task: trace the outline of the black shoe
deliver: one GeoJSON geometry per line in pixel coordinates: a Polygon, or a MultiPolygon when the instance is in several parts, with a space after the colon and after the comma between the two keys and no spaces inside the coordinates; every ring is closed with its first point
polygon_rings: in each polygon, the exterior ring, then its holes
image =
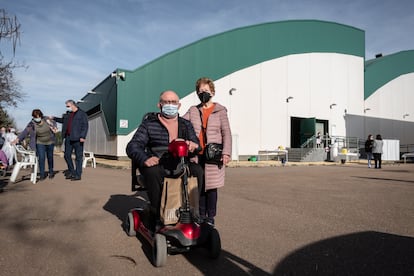
{"type": "Polygon", "coordinates": [[[70,171],[65,170],[64,173],[65,178],[66,176],[71,175],[70,171]]]}
{"type": "Polygon", "coordinates": [[[70,180],[73,181],[77,181],[81,180],[81,177],[79,176],[75,176],[70,180]]]}
{"type": "Polygon", "coordinates": [[[46,179],[46,176],[40,176],[39,181],[42,181],[46,179]]]}
{"type": "Polygon", "coordinates": [[[55,173],[50,173],[49,175],[49,179],[53,179],[55,175],[55,173]]]}
{"type": "Polygon", "coordinates": [[[67,179],[71,179],[75,177],[71,174],[67,174],[69,175],[66,175],[65,179],[66,178],[67,179]]]}

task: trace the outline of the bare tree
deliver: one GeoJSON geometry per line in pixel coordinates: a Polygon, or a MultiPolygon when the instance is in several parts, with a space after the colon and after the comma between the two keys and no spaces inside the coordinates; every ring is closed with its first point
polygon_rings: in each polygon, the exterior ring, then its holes
{"type": "MultiPolygon", "coordinates": [[[[19,101],[23,100],[24,95],[21,91],[19,84],[15,79],[13,73],[16,68],[26,67],[16,63],[13,60],[9,61],[5,60],[0,49],[0,125],[14,121],[12,120],[4,109],[7,107],[12,106],[16,107],[19,101]]],[[[13,59],[15,55],[17,46],[20,41],[20,28],[21,26],[16,16],[9,16],[4,9],[0,9],[0,44],[4,41],[12,44],[13,59]]]]}
{"type": "Polygon", "coordinates": [[[16,16],[9,17],[5,10],[4,9],[0,9],[0,43],[2,39],[3,40],[11,41],[12,43],[13,50],[13,54],[15,54],[16,46],[17,46],[17,42],[20,42],[20,28],[21,26],[16,16]]]}

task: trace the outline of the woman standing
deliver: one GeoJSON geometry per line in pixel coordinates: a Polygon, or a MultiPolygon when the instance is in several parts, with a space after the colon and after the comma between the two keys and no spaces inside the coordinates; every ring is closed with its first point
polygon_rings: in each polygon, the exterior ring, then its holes
{"type": "Polygon", "coordinates": [[[215,87],[213,81],[208,78],[199,78],[196,83],[196,92],[201,103],[191,107],[183,117],[190,120],[200,141],[201,150],[198,155],[198,162],[204,169],[204,180],[200,188],[200,217],[207,223],[214,225],[214,220],[217,210],[218,193],[217,189],[224,186],[225,170],[225,165],[229,164],[232,147],[232,140],[230,126],[226,108],[220,104],[212,101],[215,94],[215,87]],[[217,162],[211,161],[206,157],[205,152],[209,145],[222,147],[222,152],[219,157],[217,162]]]}
{"type": "Polygon", "coordinates": [[[382,158],[383,148],[383,143],[382,138],[380,134],[377,134],[373,144],[373,148],[372,151],[374,156],[375,164],[375,168],[377,169],[381,169],[382,158]]]}
{"type": "Polygon", "coordinates": [[[373,135],[369,134],[367,139],[365,143],[365,151],[367,156],[368,164],[368,168],[371,168],[371,161],[373,158],[373,153],[372,153],[374,141],[373,135]]]}
{"type": "Polygon", "coordinates": [[[30,136],[30,141],[29,145],[32,150],[36,149],[36,151],[39,161],[40,180],[44,180],[46,178],[45,169],[45,161],[47,156],[49,172],[49,178],[53,178],[55,174],[53,169],[54,163],[53,156],[55,140],[55,134],[57,131],[56,123],[43,117],[43,114],[40,109],[34,109],[32,112],[32,120],[28,124],[24,130],[18,137],[15,141],[18,142],[24,140],[28,136],[30,136]]]}

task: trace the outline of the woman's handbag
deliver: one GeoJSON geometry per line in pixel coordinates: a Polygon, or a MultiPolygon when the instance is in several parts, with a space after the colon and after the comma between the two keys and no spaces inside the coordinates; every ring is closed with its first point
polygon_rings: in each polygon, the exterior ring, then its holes
{"type": "MultiPolygon", "coordinates": [[[[213,164],[218,165],[219,168],[221,168],[223,164],[222,157],[223,146],[222,144],[214,143],[210,143],[205,146],[204,151],[205,164],[213,164]]],[[[203,118],[201,110],[199,109],[200,118],[201,122],[201,127],[203,134],[203,138],[205,144],[207,140],[206,133],[206,128],[204,128],[203,122],[203,118]]]]}
{"type": "Polygon", "coordinates": [[[214,164],[219,165],[219,166],[223,164],[222,157],[223,146],[222,144],[214,143],[209,143],[211,144],[207,144],[204,150],[205,159],[205,163],[210,164],[214,164]]]}

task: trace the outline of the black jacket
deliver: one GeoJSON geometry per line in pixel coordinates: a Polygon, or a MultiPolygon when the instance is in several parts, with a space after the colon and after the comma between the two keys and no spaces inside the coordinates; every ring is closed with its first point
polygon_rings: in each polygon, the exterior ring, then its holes
{"type": "Polygon", "coordinates": [[[373,145],[374,141],[369,139],[367,141],[366,139],[365,146],[365,152],[370,153],[372,153],[373,145]]]}
{"type": "MultiPolygon", "coordinates": [[[[169,143],[169,134],[167,128],[162,124],[158,118],[158,113],[152,113],[148,116],[146,116],[141,124],[138,128],[131,140],[127,145],[126,150],[128,157],[140,167],[144,167],[144,162],[149,158],[153,156],[161,157],[162,153],[167,150],[169,143]]],[[[178,138],[191,141],[199,145],[199,140],[195,133],[191,122],[178,116],[178,138]]]]}
{"type": "MultiPolygon", "coordinates": [[[[82,138],[86,138],[88,130],[88,119],[87,115],[83,110],[79,109],[74,113],[74,115],[73,120],[71,126],[71,132],[69,138],[72,141],[79,141],[81,137],[82,138]]],[[[61,117],[63,118],[54,118],[55,121],[63,124],[62,127],[62,137],[65,138],[66,131],[67,129],[70,116],[71,112],[68,112],[61,117]]]]}

